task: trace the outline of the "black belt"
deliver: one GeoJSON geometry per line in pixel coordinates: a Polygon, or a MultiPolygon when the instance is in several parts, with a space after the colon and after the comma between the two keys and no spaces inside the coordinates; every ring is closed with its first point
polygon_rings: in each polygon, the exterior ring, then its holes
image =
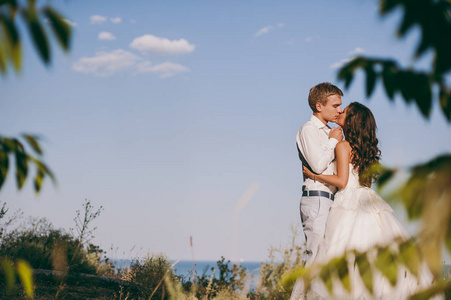
{"type": "Polygon", "coordinates": [[[334,194],[325,191],[311,190],[304,190],[302,194],[302,196],[310,196],[308,197],[315,196],[319,196],[327,198],[333,201],[334,201],[334,194]]]}

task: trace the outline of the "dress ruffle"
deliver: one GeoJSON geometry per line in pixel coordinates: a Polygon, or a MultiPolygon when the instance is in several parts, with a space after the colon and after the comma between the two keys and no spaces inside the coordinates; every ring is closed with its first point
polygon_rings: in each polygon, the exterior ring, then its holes
{"type": "Polygon", "coordinates": [[[340,208],[348,210],[358,210],[368,212],[380,213],[382,210],[393,214],[393,209],[373,190],[369,188],[365,187],[358,186],[356,187],[348,187],[338,192],[335,196],[335,200],[331,207],[336,208],[340,208]]]}
{"type": "MultiPolygon", "coordinates": [[[[369,188],[360,186],[357,173],[350,164],[349,180],[346,188],[337,192],[327,220],[324,238],[319,247],[314,264],[320,264],[325,263],[334,258],[342,256],[348,250],[356,250],[360,252],[368,251],[375,246],[387,246],[393,244],[395,239],[407,240],[409,236],[406,230],[393,215],[393,210],[376,192],[369,188]]],[[[323,283],[319,280],[313,280],[309,290],[304,292],[302,282],[297,282],[293,291],[291,299],[406,299],[415,292],[431,285],[433,279],[432,275],[425,265],[418,280],[407,269],[399,267],[398,284],[393,288],[382,274],[375,273],[373,280],[375,294],[371,295],[367,291],[354,265],[351,261],[349,267],[351,269],[350,276],[352,291],[349,293],[343,289],[334,289],[334,295],[330,295],[323,283]]],[[[441,295],[433,299],[442,299],[441,295]]]]}

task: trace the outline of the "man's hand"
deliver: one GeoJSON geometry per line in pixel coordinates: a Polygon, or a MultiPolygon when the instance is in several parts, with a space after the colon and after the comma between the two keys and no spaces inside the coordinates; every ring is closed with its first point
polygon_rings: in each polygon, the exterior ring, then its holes
{"type": "Polygon", "coordinates": [[[336,127],[331,129],[329,134],[329,138],[333,138],[339,141],[341,141],[343,138],[343,134],[340,126],[336,127]]]}
{"type": "Polygon", "coordinates": [[[303,167],[303,173],[305,177],[312,179],[314,179],[315,174],[309,170],[309,169],[304,166],[303,167]]]}

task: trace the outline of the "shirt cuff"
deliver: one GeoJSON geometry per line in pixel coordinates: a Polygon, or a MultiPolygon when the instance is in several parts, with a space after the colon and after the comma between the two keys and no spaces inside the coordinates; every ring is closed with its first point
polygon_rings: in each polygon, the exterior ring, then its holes
{"type": "Polygon", "coordinates": [[[328,141],[328,145],[332,148],[335,148],[339,141],[338,140],[334,138],[330,138],[328,141]]]}

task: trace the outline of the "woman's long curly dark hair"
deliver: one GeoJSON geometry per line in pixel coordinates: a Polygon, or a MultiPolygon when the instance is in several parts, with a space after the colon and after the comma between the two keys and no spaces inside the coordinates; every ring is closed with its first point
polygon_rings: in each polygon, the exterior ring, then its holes
{"type": "Polygon", "coordinates": [[[376,136],[376,132],[377,126],[372,112],[365,106],[357,102],[353,102],[347,107],[346,116],[343,128],[345,136],[351,147],[351,163],[358,171],[360,184],[363,186],[370,187],[375,180],[378,174],[374,170],[373,166],[379,162],[381,153],[378,147],[378,140],[376,136]]]}

